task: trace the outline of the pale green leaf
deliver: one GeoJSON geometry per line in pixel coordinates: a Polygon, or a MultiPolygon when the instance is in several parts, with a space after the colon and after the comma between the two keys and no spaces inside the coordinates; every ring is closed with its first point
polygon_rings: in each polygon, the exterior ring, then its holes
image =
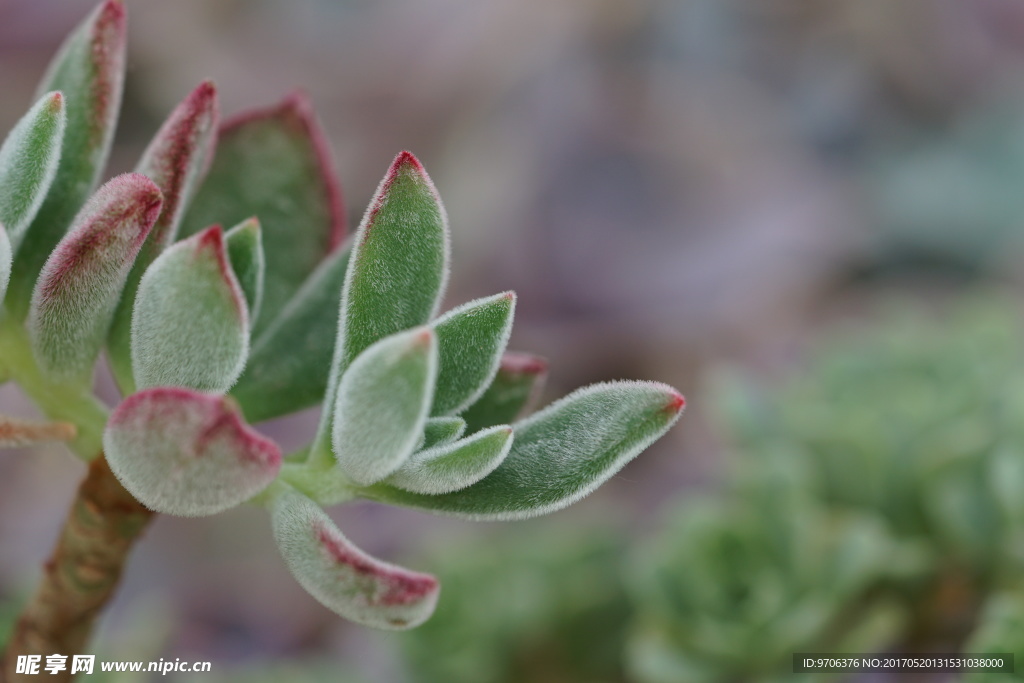
{"type": "Polygon", "coordinates": [[[136,170],[152,179],[164,193],[164,207],[140,252],[129,276],[109,333],[108,354],[114,375],[125,394],[135,391],[132,377],[130,348],[132,311],[141,277],[155,258],[174,241],[184,212],[210,163],[215,145],[215,134],[219,114],[216,89],[211,81],[205,81],[189,94],[171,113],[152,140],[140,160],[136,170]]]}
{"type": "Polygon", "coordinates": [[[458,417],[434,417],[427,420],[424,427],[422,439],[416,450],[427,449],[453,442],[461,437],[465,432],[467,426],[465,421],[458,417]]]}
{"type": "MultiPolygon", "coordinates": [[[[334,406],[339,379],[358,354],[380,339],[428,322],[436,313],[448,276],[449,241],[446,215],[433,184],[418,160],[410,152],[402,152],[396,157],[380,185],[354,237],[352,251],[342,292],[337,339],[324,406],[334,406]]],[[[333,419],[330,409],[324,409],[312,453],[323,453],[333,419]]]]}
{"type": "Polygon", "coordinates": [[[104,451],[112,471],[129,492],[150,509],[161,513],[184,516],[210,515],[236,506],[263,490],[276,477],[281,465],[281,453],[276,445],[244,423],[235,406],[225,398],[173,387],[159,387],[142,391],[127,398],[112,415],[104,435],[104,451]]]}
{"type": "Polygon", "coordinates": [[[61,92],[49,92],[40,99],[22,118],[9,133],[0,149],[0,223],[6,227],[12,250],[16,251],[26,230],[42,204],[57,172],[66,122],[65,102],[61,92]]]}
{"type": "Polygon", "coordinates": [[[59,243],[44,266],[35,288],[27,324],[34,354],[41,368],[53,377],[87,383],[91,380],[91,369],[101,349],[127,276],[142,245],[161,210],[161,192],[151,180],[139,174],[123,174],[103,185],[87,203],[75,219],[72,229],[59,243]]]}
{"type": "Polygon", "coordinates": [[[236,276],[246,299],[251,327],[255,318],[259,315],[264,290],[265,262],[262,241],[261,223],[255,218],[250,218],[229,230],[225,235],[227,252],[232,269],[236,276]]]}
{"type": "Polygon", "coordinates": [[[358,484],[367,485],[383,479],[397,469],[414,450],[422,434],[429,410],[436,378],[437,358],[436,337],[429,328],[417,328],[385,338],[374,344],[357,357],[341,379],[335,408],[332,435],[333,452],[344,474],[358,484]]]}
{"type": "Polygon", "coordinates": [[[433,325],[438,338],[439,367],[432,414],[439,415],[458,413],[472,403],[484,393],[497,371],[511,331],[516,300],[513,291],[477,300],[458,307],[440,317],[433,325]]]}
{"type": "Polygon", "coordinates": [[[219,393],[227,391],[242,372],[248,351],[248,318],[244,296],[228,261],[222,231],[218,225],[169,247],[154,261],[141,280],[134,309],[132,328],[132,353],[133,373],[139,387],[174,386],[219,393]]]}
{"type": "Polygon", "coordinates": [[[289,569],[299,584],[324,606],[343,617],[363,625],[385,629],[405,629],[417,626],[432,615],[439,593],[439,583],[433,576],[412,571],[373,558],[352,544],[317,505],[297,492],[288,490],[276,497],[271,507],[272,522],[275,541],[289,569]]]}
{"type": "Polygon", "coordinates": [[[468,488],[442,495],[423,495],[381,484],[363,490],[364,496],[381,501],[464,518],[509,520],[526,518],[554,511],[570,505],[594,490],[668,430],[680,416],[684,403],[683,398],[670,386],[652,382],[615,382],[594,385],[576,391],[516,425],[513,445],[507,457],[490,475],[468,488]]]}
{"type": "Polygon", "coordinates": [[[20,319],[26,317],[37,275],[55,246],[65,234],[76,214],[98,183],[110,149],[121,101],[126,47],[126,18],[124,4],[118,0],[108,0],[98,6],[68,37],[50,64],[38,92],[62,91],[66,106],[66,123],[58,169],[46,197],[17,249],[7,301],[8,308],[20,319]]]}
{"type": "Polygon", "coordinates": [[[432,495],[443,494],[463,489],[481,480],[496,469],[508,454],[513,442],[513,429],[505,424],[485,430],[453,443],[444,444],[415,453],[396,471],[384,481],[388,484],[411,492],[432,495]]]}

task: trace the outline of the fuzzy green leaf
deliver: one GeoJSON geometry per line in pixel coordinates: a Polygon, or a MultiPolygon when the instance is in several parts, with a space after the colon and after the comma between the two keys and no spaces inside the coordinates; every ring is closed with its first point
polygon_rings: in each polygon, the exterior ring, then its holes
{"type": "Polygon", "coordinates": [[[132,322],[132,355],[133,373],[139,387],[174,386],[219,393],[226,392],[242,372],[248,351],[248,317],[244,295],[228,260],[221,227],[213,226],[205,231],[171,246],[154,261],[140,282],[132,322]]]}
{"type": "Polygon", "coordinates": [[[436,335],[428,328],[417,328],[382,339],[360,354],[342,377],[338,391],[332,435],[333,451],[344,474],[357,484],[368,485],[383,479],[400,467],[416,447],[427,419],[436,379],[437,359],[436,335]]]}
{"type": "Polygon", "coordinates": [[[403,152],[397,156],[377,191],[354,239],[353,254],[343,288],[339,337],[341,358],[339,370],[344,370],[361,352],[380,339],[429,321],[436,312],[447,280],[449,251],[447,221],[442,205],[433,184],[420,163],[411,153],[403,152]]]}
{"type": "Polygon", "coordinates": [[[250,218],[229,230],[225,235],[227,252],[232,269],[237,278],[246,300],[251,326],[258,315],[263,295],[265,272],[265,262],[262,244],[262,234],[260,222],[255,218],[250,218]]]}
{"type": "Polygon", "coordinates": [[[257,422],[300,410],[321,403],[326,389],[337,328],[337,314],[342,286],[350,252],[346,249],[336,251],[320,265],[274,322],[254,339],[247,367],[231,393],[240,403],[248,419],[257,422]]]}
{"type": "Polygon", "coordinates": [[[104,184],[86,204],[75,220],[71,230],[56,247],[44,266],[34,290],[28,325],[33,352],[41,368],[54,377],[85,382],[91,379],[91,369],[101,349],[126,279],[142,245],[159,214],[162,204],[161,191],[150,179],[138,174],[123,174],[104,184]]]}
{"type": "MultiPolygon", "coordinates": [[[[373,343],[388,336],[428,322],[435,315],[447,281],[449,250],[447,220],[444,210],[433,184],[418,160],[410,152],[402,152],[396,157],[380,185],[354,237],[352,252],[342,292],[337,338],[324,406],[334,406],[339,380],[353,359],[373,343]]],[[[325,408],[312,450],[314,454],[323,452],[333,418],[331,411],[325,408]]]]}
{"type": "Polygon", "coordinates": [[[405,569],[373,558],[353,545],[319,507],[307,498],[293,491],[286,491],[275,499],[271,509],[274,537],[283,558],[298,583],[324,606],[343,617],[363,625],[385,629],[407,629],[419,625],[433,613],[439,593],[439,584],[435,577],[405,569]]]}
{"type": "Polygon", "coordinates": [[[272,323],[310,274],[328,253],[340,245],[345,231],[341,196],[326,141],[307,98],[301,94],[294,94],[275,107],[245,114],[225,124],[219,134],[218,149],[209,173],[188,211],[182,230],[185,235],[193,234],[213,223],[235,224],[255,215],[261,220],[266,258],[266,285],[262,314],[253,328],[257,335],[272,323]]]}
{"type": "Polygon", "coordinates": [[[417,448],[417,450],[432,448],[453,442],[460,438],[466,431],[466,422],[458,417],[434,417],[427,420],[424,427],[422,441],[417,448]]]}
{"type": "Polygon", "coordinates": [[[132,311],[141,277],[155,258],[174,241],[184,212],[210,163],[215,145],[215,133],[219,114],[216,89],[211,81],[205,81],[189,94],[174,110],[160,128],[142,156],[136,170],[152,179],[160,187],[165,197],[163,210],[144,245],[129,276],[109,333],[108,350],[112,369],[123,391],[128,394],[135,390],[131,373],[130,339],[132,311]]]}
{"type": "Polygon", "coordinates": [[[65,101],[61,92],[50,92],[43,96],[24,116],[11,131],[0,148],[0,222],[6,227],[12,249],[16,250],[25,231],[37,213],[56,175],[66,123],[65,101]]]}
{"type": "Polygon", "coordinates": [[[3,300],[10,278],[13,257],[12,248],[6,230],[2,224],[0,224],[0,303],[3,300]]]}
{"type": "Polygon", "coordinates": [[[652,382],[616,382],[594,385],[578,390],[515,426],[515,439],[509,454],[497,469],[478,483],[456,492],[442,495],[422,495],[381,484],[363,490],[367,497],[381,501],[463,518],[507,520],[527,518],[561,509],[589,494],[668,430],[680,416],[684,403],[682,396],[669,386],[652,382]]]}
{"type": "Polygon", "coordinates": [[[387,484],[415,493],[434,495],[448,493],[468,487],[484,478],[496,469],[506,457],[513,442],[513,431],[510,426],[504,425],[479,432],[465,439],[431,448],[414,454],[396,471],[385,480],[387,484]]]}
{"type": "Polygon", "coordinates": [[[67,230],[83,203],[97,185],[108,155],[121,102],[126,46],[126,19],[124,5],[118,0],[107,0],[95,9],[68,37],[51,63],[39,89],[39,94],[61,90],[66,102],[66,123],[58,169],[46,197],[18,247],[8,297],[8,307],[19,319],[27,315],[33,287],[40,269],[67,230]]]}
{"type": "Polygon", "coordinates": [[[495,425],[513,423],[527,414],[538,400],[547,376],[547,362],[539,357],[521,353],[507,352],[502,358],[499,369],[490,386],[480,398],[461,415],[466,421],[470,433],[495,425]]]}
{"type": "Polygon", "coordinates": [[[104,437],[105,454],[113,472],[129,492],[150,509],[162,513],[184,516],[201,516],[214,514],[238,505],[264,489],[276,477],[281,465],[281,453],[276,445],[244,423],[235,406],[227,399],[178,388],[159,387],[134,394],[126,399],[111,416],[104,437]]]}
{"type": "Polygon", "coordinates": [[[439,318],[433,325],[438,338],[439,352],[439,368],[432,413],[438,415],[457,413],[466,408],[484,393],[497,371],[511,330],[516,300],[513,291],[473,301],[456,308],[439,318]]]}

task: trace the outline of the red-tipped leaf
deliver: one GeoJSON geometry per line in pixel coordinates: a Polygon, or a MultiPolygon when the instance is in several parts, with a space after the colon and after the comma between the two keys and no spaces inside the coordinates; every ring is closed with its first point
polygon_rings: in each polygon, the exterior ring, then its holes
{"type": "Polygon", "coordinates": [[[88,380],[94,362],[100,350],[126,279],[134,261],[161,208],[161,192],[151,180],[139,174],[124,174],[113,179],[100,188],[76,217],[73,228],[59,243],[44,266],[34,290],[28,324],[34,353],[41,367],[51,375],[67,379],[88,380]]]}
{"type": "Polygon", "coordinates": [[[178,386],[204,391],[223,393],[233,385],[244,368],[249,343],[248,316],[244,294],[229,262],[223,233],[218,225],[172,246],[154,261],[140,282],[133,315],[131,349],[133,375],[139,387],[178,386]]]}
{"type": "Polygon", "coordinates": [[[261,316],[256,321],[254,333],[258,334],[273,321],[319,263],[342,242],[345,230],[341,195],[327,142],[307,97],[297,92],[274,107],[244,114],[227,122],[220,130],[217,152],[208,175],[187,213],[182,229],[184,235],[192,234],[213,223],[232,225],[256,215],[262,224],[266,261],[266,284],[261,316]]]}
{"type": "Polygon", "coordinates": [[[350,620],[368,626],[385,629],[405,629],[415,627],[427,619],[433,611],[439,594],[439,583],[435,577],[383,562],[370,556],[352,544],[321,509],[306,497],[289,490],[279,496],[271,507],[274,535],[279,549],[296,581],[325,607],[350,620]]]}
{"type": "Polygon", "coordinates": [[[214,514],[238,505],[262,490],[276,477],[281,465],[281,454],[277,445],[245,424],[233,403],[225,398],[178,388],[160,387],[139,392],[127,398],[112,415],[104,435],[104,450],[111,469],[128,491],[147,507],[157,512],[183,516],[200,516],[214,514]]]}
{"type": "Polygon", "coordinates": [[[61,161],[47,195],[21,242],[13,268],[11,288],[8,297],[8,307],[20,319],[27,314],[36,275],[66,231],[85,200],[97,185],[108,155],[120,107],[124,74],[126,43],[126,16],[124,4],[118,0],[108,0],[99,5],[69,36],[51,63],[38,91],[39,95],[52,91],[61,91],[66,102],[66,123],[61,152],[61,161]]]}
{"type": "Polygon", "coordinates": [[[139,282],[146,269],[159,254],[174,241],[184,211],[207,170],[212,159],[216,140],[215,133],[219,117],[216,88],[212,82],[204,81],[177,106],[154,137],[137,166],[137,171],[153,179],[165,196],[163,209],[141,251],[128,280],[111,328],[108,344],[113,370],[123,388],[131,387],[130,335],[132,309],[139,282]]]}

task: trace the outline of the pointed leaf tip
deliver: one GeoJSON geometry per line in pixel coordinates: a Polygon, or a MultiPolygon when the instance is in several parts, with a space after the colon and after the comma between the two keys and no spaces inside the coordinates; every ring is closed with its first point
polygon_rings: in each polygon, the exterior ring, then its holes
{"type": "Polygon", "coordinates": [[[219,393],[227,391],[242,372],[248,352],[249,341],[247,308],[241,287],[228,261],[223,234],[219,225],[208,229],[167,249],[151,265],[140,282],[132,319],[131,350],[133,373],[139,387],[176,386],[219,393]]]}
{"type": "MultiPolygon", "coordinates": [[[[448,279],[449,241],[446,214],[438,196],[422,167],[410,161],[411,155],[399,155],[392,164],[371,202],[356,234],[342,290],[337,337],[324,405],[334,409],[340,379],[347,368],[359,354],[381,339],[427,323],[436,313],[448,279]]],[[[324,452],[333,419],[331,410],[324,410],[314,443],[313,453],[324,452]]]]}
{"type": "Polygon", "coordinates": [[[12,248],[16,251],[26,230],[40,208],[57,173],[66,123],[66,115],[63,96],[60,92],[51,92],[41,98],[19,121],[8,135],[0,149],[0,222],[6,227],[12,248]]]}
{"type": "Polygon", "coordinates": [[[126,49],[126,28],[125,9],[120,3],[108,1],[97,7],[67,38],[50,64],[38,91],[40,95],[49,91],[60,90],[66,99],[66,124],[61,149],[61,160],[47,194],[18,246],[7,307],[19,319],[23,319],[27,313],[38,273],[85,200],[97,185],[108,155],[121,103],[126,49]]]}
{"type": "Polygon", "coordinates": [[[253,217],[231,228],[224,236],[230,263],[245,297],[249,314],[249,326],[253,326],[259,314],[262,302],[265,276],[265,261],[262,243],[262,232],[260,223],[257,218],[253,217]]]}
{"type": "Polygon", "coordinates": [[[472,519],[522,519],[559,510],[581,499],[606,481],[668,430],[680,418],[681,396],[671,387],[657,382],[609,382],[579,389],[515,426],[515,437],[508,455],[492,473],[468,488],[442,495],[423,495],[380,484],[364,490],[366,496],[382,501],[472,519]]]}
{"type": "Polygon", "coordinates": [[[172,112],[156,134],[140,160],[137,170],[153,179],[165,194],[165,208],[150,238],[151,243],[143,268],[161,251],[174,241],[182,215],[213,159],[216,143],[216,130],[219,119],[217,91],[212,81],[206,80],[194,89],[172,112]]]}
{"type": "Polygon", "coordinates": [[[160,211],[162,203],[160,190],[150,179],[138,174],[124,174],[109,181],[89,200],[76,218],[71,230],[56,247],[44,266],[34,289],[28,323],[34,353],[41,367],[55,377],[87,381],[91,376],[91,368],[100,350],[124,284],[135,258],[160,211]]]}
{"type": "Polygon", "coordinates": [[[216,89],[212,81],[204,81],[180,102],[162,125],[145,151],[137,167],[137,171],[153,179],[162,190],[165,200],[162,212],[145,243],[129,276],[110,331],[108,349],[112,369],[123,391],[130,394],[134,389],[131,368],[130,342],[132,312],[140,280],[148,267],[161,252],[174,242],[183,213],[204,176],[213,157],[219,113],[216,89]]]}
{"type": "Polygon", "coordinates": [[[341,379],[334,412],[335,418],[332,431],[333,451],[342,470],[351,480],[362,485],[371,484],[387,476],[401,466],[415,448],[421,437],[428,415],[436,378],[437,358],[436,337],[431,329],[423,328],[397,334],[379,341],[358,356],[341,379]]]}
{"type": "Polygon", "coordinates": [[[459,413],[481,396],[495,377],[512,328],[516,299],[513,291],[472,301],[448,312],[432,323],[439,341],[439,372],[431,414],[438,415],[459,413]]]}
{"type": "Polygon", "coordinates": [[[401,331],[426,324],[436,312],[447,283],[450,249],[446,215],[429,176],[413,155],[403,152],[396,157],[381,183],[357,232],[342,296],[339,343],[343,345],[340,371],[359,353],[378,340],[401,331]]]}
{"type": "Polygon", "coordinates": [[[111,469],[128,491],[147,507],[157,512],[183,516],[210,515],[238,505],[262,490],[277,476],[281,463],[281,452],[274,442],[264,437],[243,422],[235,407],[228,399],[177,388],[159,387],[137,393],[126,399],[111,416],[104,434],[104,448],[111,469]]]}
{"type": "Polygon", "coordinates": [[[347,619],[371,627],[386,629],[405,629],[417,626],[432,615],[439,593],[439,583],[434,576],[408,570],[373,558],[352,544],[321,509],[303,495],[290,491],[278,496],[271,508],[275,541],[289,569],[300,585],[324,606],[347,619]]]}

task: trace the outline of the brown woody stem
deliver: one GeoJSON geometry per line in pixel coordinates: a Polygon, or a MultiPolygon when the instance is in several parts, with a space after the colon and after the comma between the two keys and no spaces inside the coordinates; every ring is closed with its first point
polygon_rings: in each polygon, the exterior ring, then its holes
{"type": "Polygon", "coordinates": [[[85,654],[94,621],[112,596],[132,547],[153,515],[128,493],[115,478],[103,457],[98,457],[90,463],[87,475],[80,486],[53,553],[45,565],[42,581],[19,617],[0,668],[0,682],[14,683],[23,677],[15,673],[18,655],[42,655],[44,666],[47,654],[67,655],[67,669],[56,675],[45,675],[49,681],[71,681],[70,666],[73,654],[85,654]]]}

